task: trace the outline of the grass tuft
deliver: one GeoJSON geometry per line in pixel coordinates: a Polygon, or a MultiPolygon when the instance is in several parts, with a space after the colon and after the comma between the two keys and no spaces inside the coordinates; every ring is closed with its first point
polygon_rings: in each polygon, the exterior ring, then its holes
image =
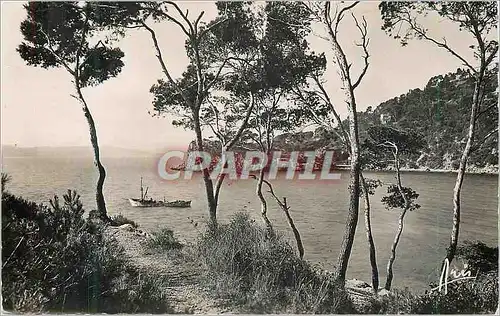
{"type": "Polygon", "coordinates": [[[173,231],[167,228],[161,228],[160,230],[153,232],[146,242],[146,247],[153,250],[160,250],[162,251],[175,250],[183,248],[183,244],[178,241],[174,235],[173,231]]]}
{"type": "Polygon", "coordinates": [[[352,311],[352,305],[344,291],[338,288],[334,284],[332,275],[313,268],[305,261],[297,257],[292,246],[278,233],[271,233],[265,228],[258,225],[245,213],[236,213],[228,224],[221,224],[214,230],[206,231],[200,235],[196,247],[196,254],[205,272],[204,279],[205,285],[211,289],[210,293],[215,296],[226,299],[232,306],[238,306],[241,310],[256,313],[274,313],[278,312],[301,313],[339,313],[352,311]]]}

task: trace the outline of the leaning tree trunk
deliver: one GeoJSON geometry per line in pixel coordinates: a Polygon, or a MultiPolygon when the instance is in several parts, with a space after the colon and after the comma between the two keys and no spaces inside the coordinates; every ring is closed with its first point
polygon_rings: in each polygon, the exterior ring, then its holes
{"type": "MultiPolygon", "coordinates": [[[[202,170],[203,178],[206,191],[207,200],[209,212],[209,228],[214,229],[217,227],[217,203],[214,197],[214,192],[213,183],[210,177],[210,172],[208,167],[202,170]]],[[[202,134],[201,130],[201,126],[199,118],[199,111],[194,110],[194,128],[196,136],[197,148],[199,152],[204,150],[202,134]]]]}
{"type": "Polygon", "coordinates": [[[268,217],[267,216],[267,202],[262,192],[262,187],[264,180],[264,169],[263,167],[260,171],[258,180],[256,188],[256,193],[259,198],[261,205],[261,215],[264,222],[267,228],[271,233],[272,230],[272,225],[268,217]]]}
{"type": "Polygon", "coordinates": [[[397,186],[400,194],[404,202],[404,206],[402,211],[399,217],[398,224],[398,229],[394,240],[391,249],[391,255],[388,262],[387,267],[387,276],[386,280],[385,289],[389,291],[391,289],[393,277],[393,266],[396,256],[396,249],[398,245],[403,229],[403,224],[404,218],[406,214],[410,207],[410,203],[406,195],[403,190],[401,182],[400,166],[399,157],[399,152],[397,146],[394,155],[394,159],[396,168],[396,172],[397,186]]]}
{"type": "Polygon", "coordinates": [[[398,225],[398,229],[391,248],[391,255],[388,262],[387,267],[387,276],[385,285],[385,289],[389,291],[390,291],[392,283],[393,277],[393,266],[396,256],[396,251],[403,229],[403,223],[405,215],[407,211],[406,207],[401,213],[399,217],[398,225]]]}
{"type": "MultiPolygon", "coordinates": [[[[247,126],[255,104],[254,98],[252,92],[250,95],[250,103],[248,108],[244,119],[240,127],[233,138],[229,143],[225,144],[222,138],[219,139],[221,143],[222,148],[221,149],[221,158],[223,163],[222,167],[224,167],[226,160],[226,153],[233,148],[233,147],[240,139],[247,126]]],[[[220,173],[216,183],[214,198],[216,204],[218,204],[220,192],[225,178],[226,173],[220,173]]]]}
{"type": "Polygon", "coordinates": [[[460,224],[461,208],[461,190],[463,182],[468,159],[469,157],[474,139],[476,120],[477,113],[480,105],[480,98],[481,88],[483,81],[484,72],[480,71],[479,75],[476,79],[473,97],[466,145],[464,149],[461,157],[456,180],[453,192],[453,224],[450,239],[450,244],[447,250],[446,259],[451,263],[454,258],[456,252],[458,241],[460,224]]]}
{"type": "MultiPolygon", "coordinates": [[[[217,179],[215,188],[214,197],[214,201],[217,205],[218,204],[220,192],[221,189],[225,178],[226,173],[219,173],[218,179],[217,179]]],[[[222,147],[221,152],[220,162],[218,163],[222,164],[221,168],[221,172],[224,167],[225,167],[226,161],[226,154],[227,150],[221,142],[222,147]]]]}
{"type": "Polygon", "coordinates": [[[364,216],[365,224],[365,231],[367,239],[369,250],[369,256],[371,268],[372,276],[372,286],[374,293],[378,292],[379,283],[379,279],[378,268],[376,258],[376,250],[374,241],[372,233],[371,222],[371,207],[369,198],[369,194],[366,182],[364,177],[361,172],[360,178],[363,189],[364,200],[365,208],[364,216]]]}
{"type": "Polygon", "coordinates": [[[108,219],[104,195],[103,194],[103,187],[106,175],[106,171],[101,162],[100,157],[100,151],[95,124],[89,108],[88,107],[77,78],[75,80],[75,85],[78,96],[78,100],[80,101],[86,119],[89,126],[90,138],[94,153],[94,162],[98,169],[99,175],[97,182],[96,189],[96,200],[98,215],[100,219],[106,220],[108,219]]]}
{"type": "Polygon", "coordinates": [[[303,260],[304,253],[304,249],[300,233],[296,227],[292,218],[289,211],[289,207],[288,207],[286,198],[284,196],[283,201],[284,202],[279,204],[282,208],[287,218],[287,220],[292,231],[294,235],[296,242],[299,254],[299,258],[303,260]]]}
{"type": "Polygon", "coordinates": [[[330,36],[332,40],[332,47],[336,59],[336,63],[340,69],[341,80],[342,84],[341,88],[345,96],[345,101],[348,106],[348,116],[349,128],[351,165],[350,169],[349,200],[349,206],[347,220],[343,238],[335,272],[336,280],[340,286],[344,287],[346,272],[354,240],[359,214],[359,180],[360,173],[358,128],[356,106],[354,91],[349,72],[349,66],[346,57],[331,28],[329,28],[330,36]]]}

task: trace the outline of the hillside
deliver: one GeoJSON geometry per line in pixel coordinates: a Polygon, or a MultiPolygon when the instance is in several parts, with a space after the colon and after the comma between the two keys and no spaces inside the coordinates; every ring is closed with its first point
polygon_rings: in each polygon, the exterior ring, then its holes
{"type": "MultiPolygon", "coordinates": [[[[406,167],[411,168],[452,170],[457,168],[466,140],[474,83],[468,72],[459,69],[455,72],[431,78],[423,89],[417,88],[411,90],[407,93],[388,100],[374,108],[370,107],[365,112],[358,112],[358,118],[361,144],[365,138],[368,127],[375,125],[382,125],[389,126],[402,130],[412,130],[420,134],[426,145],[420,154],[414,156],[405,162],[406,167]]],[[[498,96],[496,76],[488,84],[487,93],[484,97],[483,106],[477,119],[476,140],[469,161],[469,169],[482,168],[489,166],[498,166],[498,133],[494,131],[498,125],[498,96]]],[[[286,152],[295,151],[328,150],[334,150],[340,153],[344,151],[340,142],[336,135],[321,127],[312,132],[284,133],[275,137],[274,142],[274,149],[286,152]]],[[[221,149],[220,144],[214,140],[205,140],[205,149],[214,155],[218,155],[221,149]]],[[[257,150],[258,145],[246,143],[244,149],[236,147],[234,151],[242,151],[250,149],[257,150]]],[[[188,151],[195,150],[196,146],[194,140],[189,146],[188,151]]],[[[342,124],[348,125],[345,120],[342,124]]]]}
{"type": "MultiPolygon", "coordinates": [[[[420,168],[451,169],[457,168],[460,156],[465,145],[474,85],[468,73],[459,69],[455,72],[431,78],[423,89],[412,89],[407,93],[383,102],[374,109],[368,108],[366,112],[359,113],[360,134],[362,138],[368,126],[381,124],[404,130],[412,130],[421,134],[427,145],[419,157],[414,157],[413,162],[420,168]]],[[[492,80],[488,82],[488,92],[484,97],[483,106],[477,119],[476,140],[473,148],[478,147],[472,154],[469,161],[470,166],[481,167],[498,164],[498,133],[494,132],[498,125],[498,102],[497,79],[495,75],[492,80]],[[488,137],[484,143],[482,142],[487,135],[488,137]]]]}

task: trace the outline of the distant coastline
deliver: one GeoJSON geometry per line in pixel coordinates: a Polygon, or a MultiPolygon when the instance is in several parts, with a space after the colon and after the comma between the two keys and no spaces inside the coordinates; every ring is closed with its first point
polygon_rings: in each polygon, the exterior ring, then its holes
{"type": "MultiPolygon", "coordinates": [[[[479,168],[475,167],[468,167],[465,174],[488,175],[499,175],[498,166],[487,166],[479,168]]],[[[457,170],[451,169],[443,169],[421,168],[416,169],[406,168],[400,168],[401,172],[429,173],[457,173],[457,170]]],[[[394,171],[390,168],[385,169],[371,169],[365,170],[372,172],[389,172],[394,171]]],[[[347,170],[346,168],[342,170],[347,170]]]]}

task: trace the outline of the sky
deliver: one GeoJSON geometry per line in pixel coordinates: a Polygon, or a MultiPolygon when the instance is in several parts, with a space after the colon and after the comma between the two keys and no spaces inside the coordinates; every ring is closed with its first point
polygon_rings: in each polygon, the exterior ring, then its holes
{"type": "MultiPolygon", "coordinates": [[[[1,2],[1,142],[5,144],[27,147],[38,146],[90,146],[88,127],[79,103],[69,95],[73,92],[70,75],[63,69],[44,69],[27,66],[15,50],[22,40],[19,27],[26,14],[20,2],[1,2]]],[[[146,30],[133,30],[118,44],[125,53],[124,66],[121,74],[99,86],[83,89],[95,121],[100,145],[152,151],[168,147],[186,147],[194,137],[194,132],[173,127],[171,123],[172,117],[156,118],[147,113],[152,107],[152,96],[148,90],[162,75],[149,34],[146,30]]],[[[367,1],[358,5],[354,13],[359,17],[363,14],[367,21],[370,40],[370,66],[364,79],[356,91],[358,110],[363,110],[415,88],[423,88],[429,79],[433,76],[454,71],[461,66],[458,60],[445,51],[426,41],[413,40],[406,48],[380,30],[382,23],[378,9],[378,2],[367,1]]],[[[184,47],[185,38],[176,25],[169,23],[153,24],[167,65],[174,77],[180,76],[188,62],[184,47]]],[[[436,17],[428,17],[425,24],[437,38],[446,37],[449,44],[461,53],[468,54],[471,41],[470,35],[459,31],[456,25],[436,17]]],[[[329,43],[314,35],[311,39],[311,46],[314,51],[327,53],[328,67],[325,77],[328,81],[327,88],[342,117],[347,116],[336,68],[332,61],[332,55],[329,43]]],[[[362,53],[355,43],[360,37],[350,15],[346,16],[340,29],[340,39],[348,58],[352,62],[355,75],[362,65],[362,53]]],[[[205,10],[204,21],[208,21],[215,16],[215,2],[178,1],[179,5],[190,10],[190,16],[205,10]]],[[[321,34],[322,28],[315,28],[315,33],[321,34]]]]}

